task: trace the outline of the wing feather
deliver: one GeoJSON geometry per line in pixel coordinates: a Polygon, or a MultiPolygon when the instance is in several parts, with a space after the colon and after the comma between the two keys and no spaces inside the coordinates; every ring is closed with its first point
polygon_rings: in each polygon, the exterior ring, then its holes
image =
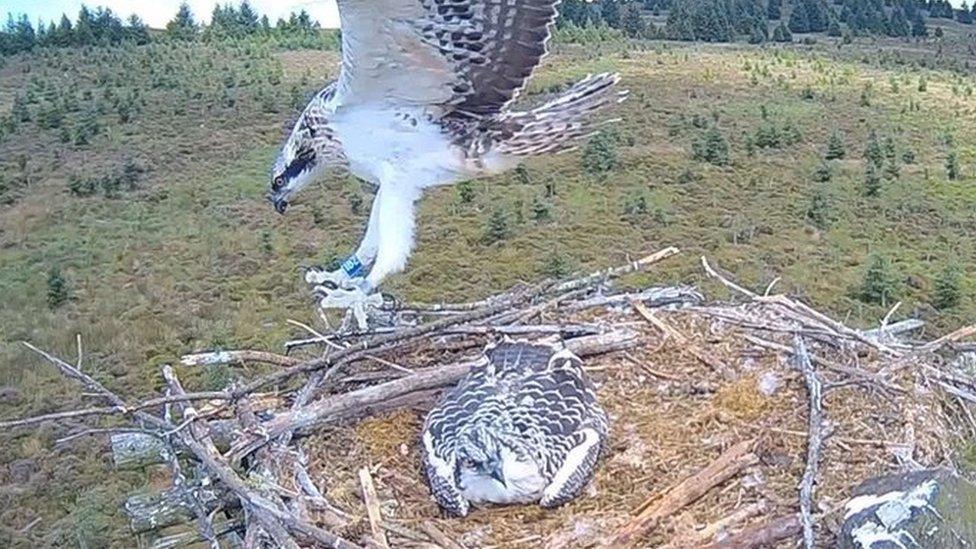
{"type": "Polygon", "coordinates": [[[337,96],[340,104],[379,102],[442,107],[442,114],[457,111],[478,115],[491,115],[499,112],[516,97],[547,51],[547,43],[559,0],[339,0],[343,53],[337,96]]]}

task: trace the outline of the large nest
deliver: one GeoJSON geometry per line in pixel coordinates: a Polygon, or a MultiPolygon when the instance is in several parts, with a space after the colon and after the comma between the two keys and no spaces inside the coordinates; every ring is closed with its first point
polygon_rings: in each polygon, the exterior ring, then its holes
{"type": "MultiPolygon", "coordinates": [[[[758,462],[661,523],[643,541],[653,546],[689,547],[718,541],[752,523],[761,525],[773,516],[796,514],[799,483],[806,467],[809,396],[803,377],[792,359],[793,333],[803,332],[824,387],[825,439],[817,482],[817,514],[822,516],[821,542],[839,530],[840,512],[854,485],[869,477],[915,465],[952,465],[955,444],[970,432],[968,423],[949,419],[963,408],[937,384],[946,382],[936,374],[945,370],[942,358],[933,352],[915,353],[889,339],[898,355],[852,337],[800,325],[780,302],[752,302],[742,305],[712,304],[654,311],[653,315],[669,334],[631,309],[606,308],[583,315],[551,316],[546,321],[598,323],[610,330],[625,327],[640,334],[632,349],[593,357],[585,365],[612,420],[611,444],[590,487],[579,499],[555,511],[533,506],[483,508],[464,519],[444,518],[430,498],[423,476],[418,438],[427,406],[414,406],[331,428],[303,441],[313,477],[320,480],[333,502],[354,517],[366,517],[357,470],[368,466],[376,482],[385,520],[404,525],[408,530],[389,533],[391,545],[409,547],[427,539],[412,539],[404,533],[429,531],[430,525],[466,547],[511,546],[576,547],[602,543],[630,521],[649,497],[659,495],[699,471],[737,442],[754,439],[758,462]],[[745,509],[737,522],[722,521],[745,509]]],[[[362,520],[350,520],[345,533],[354,540],[369,528],[362,520]]],[[[430,364],[406,359],[401,364],[412,368],[430,364]]]]}
{"type": "Polygon", "coordinates": [[[801,534],[808,545],[828,543],[839,529],[844,501],[858,481],[898,469],[938,465],[955,468],[957,454],[975,428],[976,381],[958,355],[957,341],[976,333],[972,326],[926,344],[906,338],[922,323],[912,319],[866,331],[852,329],[789,297],[757,295],[730,282],[703,261],[704,269],[738,295],[736,303],[709,303],[693,288],[671,287],[624,290],[615,281],[678,252],[673,247],[624,266],[586,276],[520,287],[483,301],[463,304],[400,304],[386,316],[397,326],[362,333],[342,328],[324,335],[300,324],[313,337],[287,343],[290,356],[251,350],[204,353],[184,356],[183,365],[256,362],[274,365],[272,372],[221,392],[185,392],[173,368],[163,367],[167,396],[130,404],[70,364],[40,351],[53,365],[104,398],[109,405],[0,423],[9,428],[71,418],[123,416],[133,424],[112,437],[117,464],[166,463],[176,483],[164,495],[132,497],[126,505],[136,531],[147,532],[195,518],[196,529],[154,538],[154,547],[169,547],[236,534],[251,546],[441,546],[445,547],[726,546],[792,545],[801,534]],[[479,509],[464,519],[446,519],[430,498],[422,473],[418,439],[424,416],[443,391],[467,373],[486,343],[501,337],[559,339],[581,356],[612,422],[610,442],[595,477],[582,497],[556,510],[527,505],[479,509]]]}

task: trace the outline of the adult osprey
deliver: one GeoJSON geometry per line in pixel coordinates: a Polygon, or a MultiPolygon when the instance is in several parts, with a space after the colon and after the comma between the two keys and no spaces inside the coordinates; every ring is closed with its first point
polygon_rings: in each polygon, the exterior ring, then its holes
{"type": "Polygon", "coordinates": [[[273,166],[270,199],[278,212],[283,214],[293,196],[325,166],[343,165],[358,177],[378,187],[365,235],[357,251],[335,271],[313,268],[305,273],[305,281],[313,286],[324,309],[360,306],[386,276],[403,269],[413,246],[415,223],[414,204],[424,189],[512,169],[524,157],[565,150],[591,130],[584,117],[624,96],[611,91],[619,76],[610,73],[587,77],[548,103],[528,111],[509,109],[546,52],[558,0],[338,0],[342,37],[342,60],[339,78],[316,95],[302,113],[273,166]]]}
{"type": "Polygon", "coordinates": [[[475,367],[427,416],[422,436],[425,469],[433,498],[448,514],[465,516],[471,504],[490,503],[502,504],[539,502],[544,507],[560,506],[578,496],[593,475],[608,432],[608,421],[584,372],[579,358],[569,351],[547,344],[524,341],[506,341],[486,350],[483,362],[475,367]]]}

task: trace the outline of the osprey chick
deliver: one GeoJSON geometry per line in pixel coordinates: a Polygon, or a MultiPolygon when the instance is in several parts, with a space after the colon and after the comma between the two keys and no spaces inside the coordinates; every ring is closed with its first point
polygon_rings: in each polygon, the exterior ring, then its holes
{"type": "Polygon", "coordinates": [[[424,189],[512,169],[525,157],[566,150],[592,130],[586,116],[624,96],[611,90],[619,78],[611,73],[587,77],[548,103],[524,112],[509,108],[545,54],[559,0],[338,0],[342,37],[342,60],[339,78],[316,95],[304,110],[274,163],[269,197],[278,212],[284,213],[295,194],[327,166],[346,166],[352,174],[378,187],[365,233],[357,251],[334,272],[312,269],[304,277],[322,297],[320,306],[342,308],[362,304],[387,275],[403,270],[414,243],[414,204],[424,189]]]}
{"type": "Polygon", "coordinates": [[[433,498],[449,514],[465,517],[471,504],[490,503],[501,504],[538,502],[545,507],[559,506],[578,496],[592,476],[608,431],[608,420],[583,372],[580,359],[569,351],[538,343],[505,341],[486,351],[485,360],[474,368],[427,416],[422,436],[425,469],[433,498]]]}

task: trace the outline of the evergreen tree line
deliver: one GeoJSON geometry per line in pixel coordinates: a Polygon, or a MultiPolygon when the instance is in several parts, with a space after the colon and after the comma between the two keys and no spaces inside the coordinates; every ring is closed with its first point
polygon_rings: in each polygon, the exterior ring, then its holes
{"type": "Polygon", "coordinates": [[[91,9],[83,5],[75,22],[63,15],[58,23],[38,21],[36,27],[26,15],[15,16],[8,13],[6,24],[0,30],[0,55],[10,55],[39,48],[58,47],[110,46],[124,43],[145,44],[155,39],[190,40],[213,40],[258,36],[288,38],[316,37],[320,29],[319,23],[313,20],[305,10],[293,14],[287,19],[279,19],[272,28],[267,16],[259,16],[247,0],[236,6],[229,4],[215,6],[210,25],[202,25],[196,21],[188,5],[183,3],[163,34],[151,35],[147,26],[138,16],[133,15],[124,21],[110,9],[101,7],[91,9]]]}
{"type": "Polygon", "coordinates": [[[36,28],[25,14],[16,19],[12,14],[8,14],[6,24],[0,33],[0,53],[7,55],[30,50],[36,47],[64,47],[106,45],[113,45],[128,41],[139,44],[147,43],[150,39],[148,28],[138,16],[133,15],[124,22],[110,9],[99,7],[93,10],[83,5],[74,23],[64,14],[56,25],[53,21],[46,23],[39,21],[36,28]]]}
{"type": "Polygon", "coordinates": [[[841,36],[846,31],[853,35],[886,35],[894,37],[920,37],[929,36],[925,17],[955,19],[964,24],[972,24],[976,19],[976,4],[963,3],[960,9],[954,9],[947,0],[793,0],[786,2],[782,0],[593,0],[564,0],[561,5],[560,25],[581,27],[606,26],[617,29],[629,36],[662,37],[680,40],[723,42],[746,36],[750,42],[777,41],[791,41],[793,33],[826,33],[832,36],[841,36]],[[648,14],[661,15],[667,13],[666,24],[661,30],[646,22],[648,14]]]}

